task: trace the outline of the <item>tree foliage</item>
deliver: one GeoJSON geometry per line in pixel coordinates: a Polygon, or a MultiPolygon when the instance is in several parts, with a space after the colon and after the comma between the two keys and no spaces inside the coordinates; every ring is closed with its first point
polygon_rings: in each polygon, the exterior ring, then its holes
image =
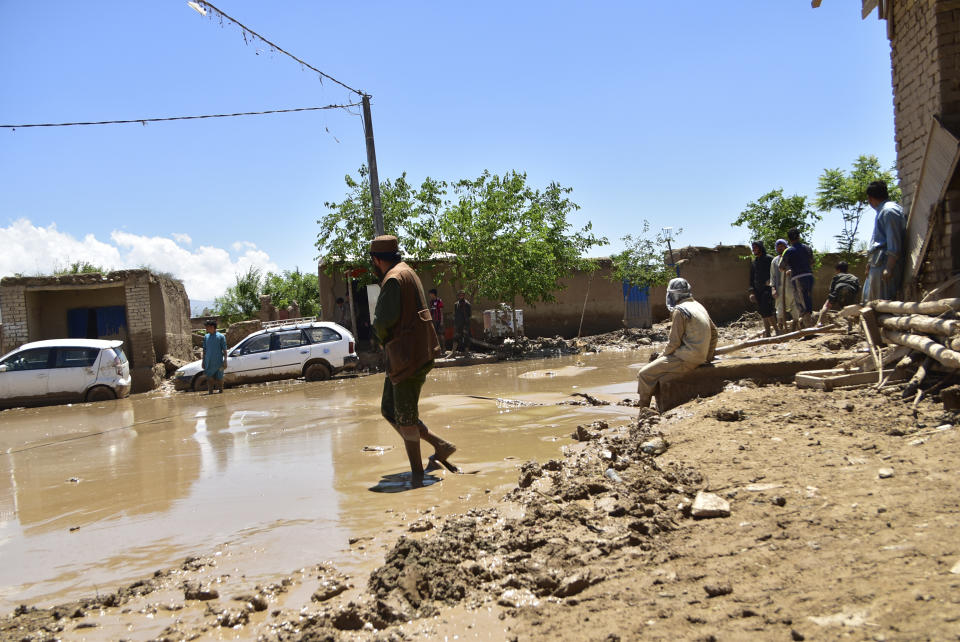
{"type": "Polygon", "coordinates": [[[214,312],[228,323],[254,318],[259,314],[260,306],[259,298],[263,282],[262,270],[255,267],[250,267],[245,274],[235,274],[235,285],[229,287],[223,295],[214,299],[214,312]]]}
{"type": "Polygon", "coordinates": [[[299,307],[302,316],[320,316],[319,286],[317,274],[300,272],[298,268],[293,271],[285,270],[282,274],[268,273],[263,281],[262,293],[272,297],[272,304],[279,308],[285,308],[296,301],[299,307]]]}
{"type": "MultiPolygon", "coordinates": [[[[649,221],[644,220],[639,234],[635,235],[628,234],[621,238],[625,245],[623,252],[612,255],[612,271],[610,279],[617,282],[625,281],[632,286],[641,288],[668,283],[670,279],[676,276],[676,269],[667,263],[665,257],[669,249],[668,240],[673,240],[666,231],[662,231],[651,237],[649,221]]],[[[683,233],[681,228],[676,234],[683,233]]]]}
{"type": "Polygon", "coordinates": [[[807,205],[807,197],[798,195],[784,197],[782,188],[768,192],[753,202],[748,203],[746,207],[731,225],[745,227],[749,230],[752,240],[761,240],[768,251],[772,251],[776,240],[780,238],[786,239],[788,230],[797,227],[803,239],[810,239],[817,221],[822,217],[807,205]]]}
{"type": "Polygon", "coordinates": [[[868,204],[866,193],[867,185],[876,180],[884,180],[887,184],[891,200],[899,201],[902,195],[893,170],[882,171],[876,155],[861,155],[854,162],[850,171],[846,172],[840,169],[825,169],[819,178],[816,205],[820,212],[840,211],[844,224],[842,232],[836,235],[838,250],[848,262],[858,258],[856,251],[860,221],[868,204]]]}
{"type": "MultiPolygon", "coordinates": [[[[437,261],[437,279],[468,290],[471,298],[479,296],[489,300],[533,304],[554,299],[554,293],[563,287],[561,279],[575,269],[592,269],[592,264],[581,257],[589,248],[606,243],[606,239],[592,234],[590,224],[574,231],[567,217],[580,207],[567,196],[573,191],[554,182],[542,191],[528,186],[526,174],[512,171],[500,176],[485,171],[479,178],[459,180],[452,185],[453,199],[448,198],[449,183],[428,178],[415,190],[402,174],[397,180],[380,183],[385,232],[397,236],[404,256],[421,261],[437,261]]],[[[348,196],[341,202],[326,202],[327,214],[317,221],[320,227],[316,243],[325,272],[333,277],[350,268],[369,266],[368,245],[374,234],[368,172],[361,166],[359,181],[347,175],[348,196]]]]}
{"type": "MultiPolygon", "coordinates": [[[[368,169],[361,165],[358,179],[348,175],[344,178],[349,192],[342,202],[326,202],[327,213],[317,222],[320,227],[316,243],[324,272],[333,278],[348,269],[370,267],[369,243],[375,235],[368,169]]],[[[410,184],[404,172],[398,179],[381,181],[380,190],[385,233],[397,236],[404,254],[419,259],[427,258],[431,251],[431,230],[435,228],[437,216],[444,203],[446,184],[427,177],[417,190],[410,184]]]]}
{"type": "Polygon", "coordinates": [[[554,182],[543,191],[528,187],[526,174],[512,171],[499,176],[486,171],[477,178],[461,180],[454,184],[455,201],[443,211],[433,234],[438,247],[447,255],[446,268],[438,273],[441,279],[470,291],[472,296],[516,305],[520,299],[529,305],[555,300],[555,292],[563,288],[561,280],[576,269],[589,270],[594,266],[582,256],[589,248],[606,243],[606,239],[592,234],[592,224],[574,231],[567,217],[580,207],[567,196],[573,191],[554,182]]]}

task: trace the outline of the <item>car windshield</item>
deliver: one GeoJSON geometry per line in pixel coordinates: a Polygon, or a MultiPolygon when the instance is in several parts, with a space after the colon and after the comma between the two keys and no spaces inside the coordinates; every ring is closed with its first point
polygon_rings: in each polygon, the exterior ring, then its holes
{"type": "Polygon", "coordinates": [[[3,361],[3,365],[6,365],[8,371],[13,371],[43,369],[48,367],[50,352],[50,348],[37,348],[22,351],[12,355],[3,361]]]}

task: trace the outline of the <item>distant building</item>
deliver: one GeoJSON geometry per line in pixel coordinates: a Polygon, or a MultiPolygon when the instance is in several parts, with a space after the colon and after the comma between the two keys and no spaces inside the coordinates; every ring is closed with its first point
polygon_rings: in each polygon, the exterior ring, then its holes
{"type": "Polygon", "coordinates": [[[160,382],[154,367],[164,354],[192,361],[188,297],[181,282],[146,270],[125,270],[104,274],[96,273],[56,276],[0,278],[0,319],[2,323],[0,355],[28,342],[56,338],[84,338],[119,339],[124,341],[124,349],[130,361],[134,392],[152,389],[160,382]]]}

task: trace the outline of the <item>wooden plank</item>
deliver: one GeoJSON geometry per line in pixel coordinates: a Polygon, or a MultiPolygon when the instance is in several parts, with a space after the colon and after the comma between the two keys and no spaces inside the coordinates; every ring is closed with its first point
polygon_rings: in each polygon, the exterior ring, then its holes
{"type": "Polygon", "coordinates": [[[779,343],[816,334],[840,331],[839,326],[835,323],[822,326],[809,328],[777,336],[754,339],[734,344],[730,344],[719,347],[714,351],[716,355],[726,354],[748,348],[763,345],[779,343]]]}
{"type": "MultiPolygon", "coordinates": [[[[795,383],[798,388],[812,388],[830,391],[838,387],[874,383],[877,378],[877,372],[862,372],[846,373],[841,369],[819,371],[807,371],[796,373],[795,383]]],[[[902,376],[893,369],[887,369],[882,372],[882,377],[891,378],[902,376]]]]}
{"type": "Polygon", "coordinates": [[[931,219],[939,202],[944,198],[948,185],[960,160],[960,141],[934,117],[932,119],[919,178],[915,187],[905,232],[905,242],[906,258],[903,286],[909,291],[918,275],[928,247],[931,228],[931,219]]]}

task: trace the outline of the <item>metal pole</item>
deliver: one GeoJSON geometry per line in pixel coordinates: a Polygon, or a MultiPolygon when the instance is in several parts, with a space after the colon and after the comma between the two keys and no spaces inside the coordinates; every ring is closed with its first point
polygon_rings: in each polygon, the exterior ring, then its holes
{"type": "Polygon", "coordinates": [[[375,149],[369,95],[365,94],[362,97],[362,104],[367,155],[369,174],[370,189],[374,220],[375,232],[377,236],[384,234],[384,228],[375,149]]]}

